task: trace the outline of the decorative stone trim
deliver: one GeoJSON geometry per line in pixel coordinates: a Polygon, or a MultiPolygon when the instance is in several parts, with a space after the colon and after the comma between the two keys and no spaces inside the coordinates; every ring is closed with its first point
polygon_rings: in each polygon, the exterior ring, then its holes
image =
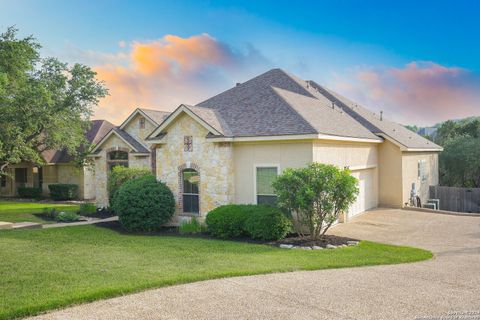
{"type": "Polygon", "coordinates": [[[179,215],[183,215],[187,214],[183,212],[183,192],[184,188],[183,177],[183,170],[188,169],[193,169],[198,172],[199,180],[199,212],[198,216],[201,216],[201,201],[200,196],[201,192],[200,187],[200,181],[201,177],[200,170],[199,166],[194,163],[187,162],[187,163],[181,165],[177,167],[178,173],[178,184],[179,188],[178,193],[178,203],[179,215]]]}

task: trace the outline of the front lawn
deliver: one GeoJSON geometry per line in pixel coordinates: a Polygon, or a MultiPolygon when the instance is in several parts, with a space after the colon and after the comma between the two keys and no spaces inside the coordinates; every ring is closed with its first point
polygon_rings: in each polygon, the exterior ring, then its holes
{"type": "Polygon", "coordinates": [[[58,204],[35,202],[19,202],[7,200],[0,200],[0,221],[11,222],[22,222],[26,221],[31,222],[44,223],[48,222],[34,214],[41,214],[44,208],[50,209],[54,208],[59,211],[70,211],[77,212],[79,209],[79,205],[67,204],[58,204]]]}
{"type": "Polygon", "coordinates": [[[432,257],[432,253],[420,249],[387,245],[370,242],[361,242],[358,246],[327,250],[317,250],[313,251],[277,248],[272,246],[196,238],[168,236],[146,236],[121,234],[110,229],[90,225],[74,227],[30,230],[12,230],[0,231],[0,319],[30,315],[76,303],[96,300],[150,288],[215,278],[266,273],[402,263],[424,260],[432,257]]]}

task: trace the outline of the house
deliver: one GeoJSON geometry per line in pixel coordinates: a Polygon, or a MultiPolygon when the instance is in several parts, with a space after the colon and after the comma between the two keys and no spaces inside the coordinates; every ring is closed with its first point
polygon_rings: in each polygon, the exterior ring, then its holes
{"type": "Polygon", "coordinates": [[[346,216],[349,217],[378,206],[401,207],[408,202],[413,183],[422,201],[428,199],[428,186],[438,184],[438,153],[442,150],[439,146],[396,123],[387,120],[380,114],[376,114],[313,81],[304,81],[280,69],[273,69],[194,106],[181,105],[171,113],[138,109],[118,128],[112,129],[98,144],[92,155],[96,161],[97,203],[103,206],[108,205],[106,182],[108,170],[115,165],[151,167],[157,178],[169,186],[177,200],[177,218],[184,216],[204,216],[215,207],[231,203],[273,203],[276,198],[270,182],[286,168],[301,167],[314,161],[349,168],[354,176],[359,179],[359,197],[346,216]]]}
{"type": "MultiPolygon", "coordinates": [[[[41,155],[45,162],[44,166],[38,166],[34,164],[24,162],[9,166],[8,171],[8,176],[2,176],[0,179],[0,196],[4,196],[8,197],[17,196],[19,187],[32,187],[41,188],[43,195],[48,196],[49,192],[48,185],[60,183],[76,184],[79,186],[78,193],[79,199],[90,200],[95,199],[96,193],[95,188],[93,168],[88,166],[80,167],[76,166],[73,162],[74,159],[68,154],[67,150],[45,150],[41,155]]],[[[98,143],[101,139],[114,125],[107,121],[103,120],[93,120],[90,128],[85,134],[87,141],[92,144],[98,143]]]]}

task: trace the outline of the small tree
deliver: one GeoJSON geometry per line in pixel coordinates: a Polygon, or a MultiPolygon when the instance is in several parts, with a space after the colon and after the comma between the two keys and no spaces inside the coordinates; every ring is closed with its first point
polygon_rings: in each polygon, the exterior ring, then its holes
{"type": "Polygon", "coordinates": [[[357,179],[350,175],[350,171],[346,169],[342,170],[332,165],[328,165],[316,163],[312,163],[305,168],[291,169],[287,169],[272,183],[278,197],[278,202],[279,206],[287,210],[298,233],[303,236],[303,230],[307,226],[311,238],[315,240],[322,237],[332,224],[337,220],[340,213],[347,211],[350,205],[354,202],[359,191],[357,184],[357,179]]]}

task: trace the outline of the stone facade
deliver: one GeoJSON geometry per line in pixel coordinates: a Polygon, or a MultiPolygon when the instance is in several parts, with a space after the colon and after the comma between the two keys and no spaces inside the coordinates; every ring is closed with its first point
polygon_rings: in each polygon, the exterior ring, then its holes
{"type": "Polygon", "coordinates": [[[122,140],[115,135],[111,135],[102,145],[102,149],[95,159],[95,174],[96,204],[100,207],[105,207],[109,205],[107,187],[108,175],[107,156],[108,152],[115,150],[123,150],[129,152],[128,159],[128,163],[129,167],[150,168],[150,156],[137,156],[131,152],[131,148],[122,140]]]}
{"type": "Polygon", "coordinates": [[[143,142],[148,135],[154,131],[156,127],[148,120],[141,115],[142,114],[138,114],[126,124],[123,128],[123,130],[127,132],[138,140],[143,142]],[[140,122],[143,117],[144,121],[144,128],[140,127],[140,122]]]}
{"type": "Polygon", "coordinates": [[[209,131],[188,115],[184,114],[178,118],[166,129],[167,134],[165,137],[166,143],[158,146],[156,152],[156,175],[158,179],[166,183],[175,195],[177,206],[177,217],[183,215],[182,196],[182,186],[181,171],[186,168],[191,168],[197,170],[200,176],[199,191],[200,218],[203,219],[208,212],[218,206],[234,202],[233,146],[229,143],[213,143],[206,138],[209,131]],[[193,136],[193,151],[184,151],[184,136],[193,136]]]}

